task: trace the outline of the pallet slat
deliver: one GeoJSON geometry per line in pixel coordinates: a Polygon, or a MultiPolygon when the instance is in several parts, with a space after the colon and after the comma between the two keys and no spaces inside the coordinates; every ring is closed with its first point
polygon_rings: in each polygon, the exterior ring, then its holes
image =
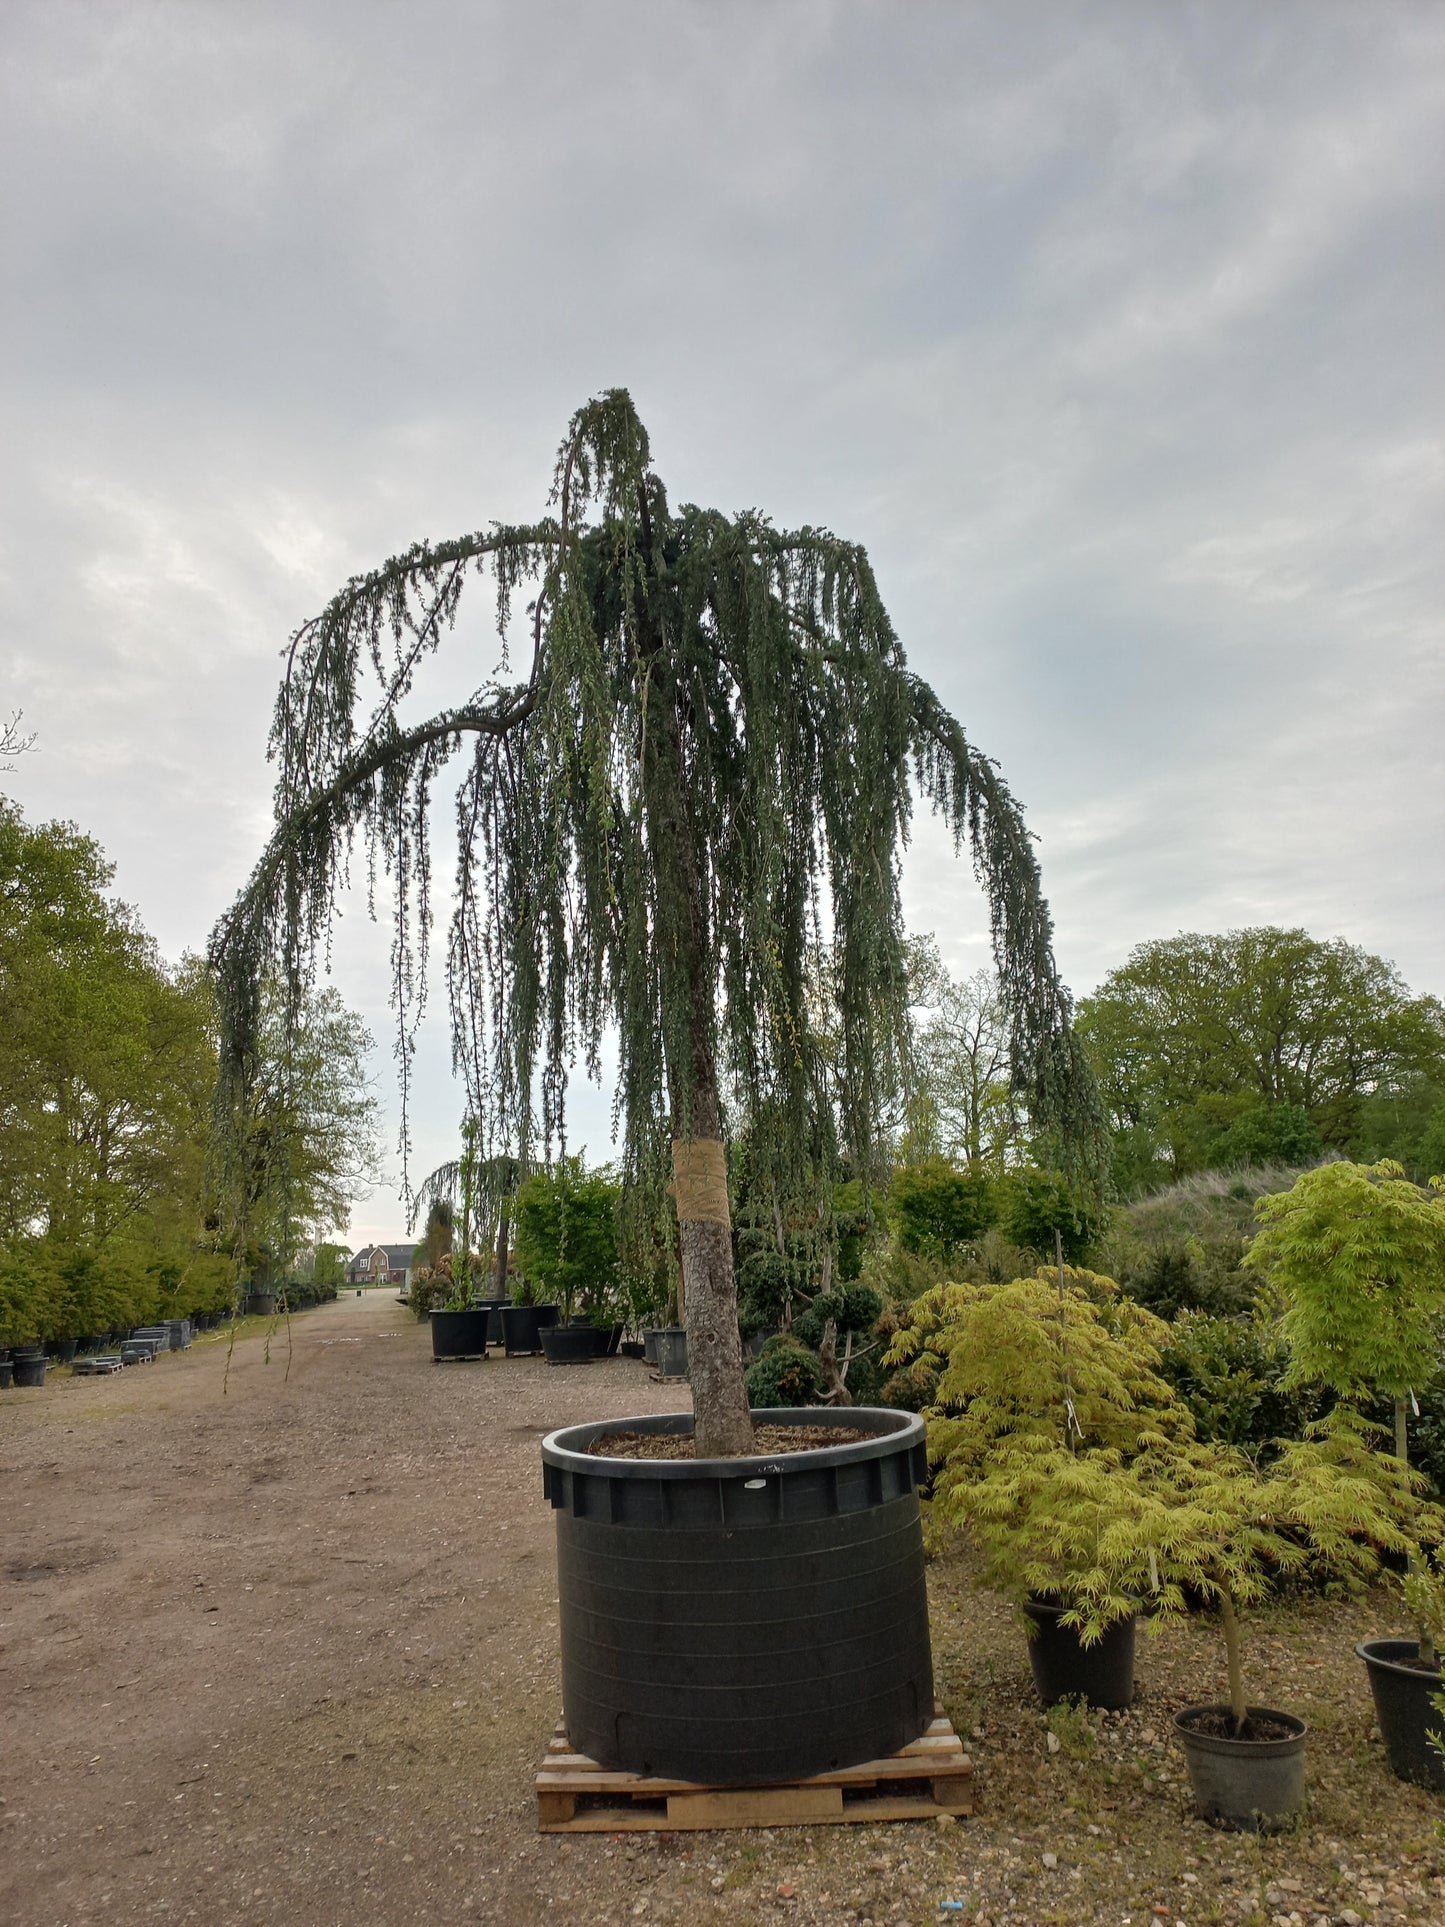
{"type": "Polygon", "coordinates": [[[923,1819],[972,1811],[971,1760],[941,1710],[924,1735],[893,1756],[786,1783],[764,1786],[716,1787],[607,1769],[571,1748],[560,1720],[535,1778],[539,1830],[558,1832],[671,1831],[923,1819]]]}

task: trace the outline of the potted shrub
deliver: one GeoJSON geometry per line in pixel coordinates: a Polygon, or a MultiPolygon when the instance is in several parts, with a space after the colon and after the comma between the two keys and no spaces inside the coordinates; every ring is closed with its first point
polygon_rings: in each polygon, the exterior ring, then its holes
{"type": "Polygon", "coordinates": [[[622,1300],[622,1275],[618,1231],[621,1187],[608,1169],[588,1171],[581,1154],[559,1158],[550,1168],[533,1172],[517,1189],[515,1211],[517,1259],[527,1279],[558,1305],[558,1321],[540,1332],[543,1348],[551,1364],[582,1363],[615,1351],[623,1330],[616,1317],[622,1300]]]}
{"type": "Polygon", "coordinates": [[[922,1294],[895,1333],[884,1364],[919,1370],[934,1389],[927,1415],[935,1515],[966,1530],[982,1550],[984,1579],[1016,1602],[1028,1624],[1031,1668],[1045,1704],[1075,1695],[1100,1706],[1125,1707],[1133,1697],[1134,1628],[1140,1597],[1152,1590],[1155,1513],[1122,1473],[1142,1454],[1190,1433],[1189,1420],[1157,1370],[1168,1327],[1118,1294],[1111,1280],[1062,1267],[1001,1285],[945,1284],[922,1294]]]}
{"type": "Polygon", "coordinates": [[[490,1307],[473,1303],[473,1292],[478,1260],[472,1252],[445,1253],[434,1272],[427,1313],[429,1320],[434,1360],[486,1358],[491,1316],[490,1307]]]}
{"type": "Polygon", "coordinates": [[[1276,1576],[1315,1566],[1339,1582],[1357,1586],[1378,1572],[1380,1551],[1406,1552],[1423,1531],[1436,1531],[1439,1517],[1422,1505],[1407,1467],[1376,1450],[1371,1427],[1343,1406],[1262,1466],[1238,1448],[1177,1439],[1141,1456],[1127,1473],[1139,1504],[1152,1508],[1154,1558],[1164,1584],[1199,1596],[1216,1610],[1223,1638],[1229,1691],[1227,1700],[1183,1709],[1174,1719],[1175,1732],[1188,1763],[1197,1812],[1214,1824],[1257,1830],[1286,1824],[1303,1805],[1306,1726],[1297,1716],[1250,1702],[1245,1683],[1240,1609],[1268,1597],[1276,1576]]]}
{"type": "MultiPolygon", "coordinates": [[[[1389,1160],[1366,1166],[1340,1161],[1303,1173],[1289,1191],[1262,1198],[1255,1208],[1261,1226],[1244,1262],[1270,1282],[1283,1306],[1282,1330],[1292,1350],[1285,1385],[1322,1383],[1347,1400],[1384,1395],[1392,1403],[1394,1457],[1408,1467],[1410,1402],[1439,1370],[1440,1320],[1445,1311],[1445,1201],[1438,1178],[1426,1190],[1406,1181],[1402,1167],[1389,1160]]],[[[1429,1741],[1438,1720],[1430,1700],[1442,1677],[1437,1649],[1439,1576],[1413,1547],[1405,1601],[1416,1609],[1417,1637],[1364,1640],[1355,1650],[1364,1661],[1389,1759],[1399,1777],[1445,1786],[1445,1766],[1429,1741]]]]}

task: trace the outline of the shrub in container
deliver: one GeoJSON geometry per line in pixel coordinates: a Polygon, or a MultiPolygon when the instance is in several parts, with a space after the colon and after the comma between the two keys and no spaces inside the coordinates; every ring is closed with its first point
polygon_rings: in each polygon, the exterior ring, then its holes
{"type": "MultiPolygon", "coordinates": [[[[1282,1329],[1293,1353],[1287,1384],[1324,1384],[1347,1400],[1383,1393],[1393,1402],[1393,1455],[1402,1469],[1409,1465],[1409,1425],[1414,1392],[1438,1375],[1441,1319],[1445,1314],[1445,1200],[1438,1177],[1425,1189],[1406,1181],[1401,1165],[1387,1160],[1368,1166],[1339,1161],[1302,1174],[1289,1191],[1260,1199],[1255,1211],[1261,1226],[1245,1262],[1266,1279],[1283,1307],[1282,1329]]],[[[1409,1550],[1415,1582],[1405,1596],[1419,1608],[1415,1641],[1389,1637],[1360,1643],[1391,1765],[1400,1776],[1445,1786],[1445,1773],[1429,1739],[1437,1721],[1429,1694],[1441,1679],[1433,1601],[1438,1581],[1416,1547],[1409,1550]]]]}
{"type": "Polygon", "coordinates": [[[923,1373],[934,1390],[926,1412],[935,1515],[966,1530],[982,1550],[984,1578],[1015,1601],[1027,1621],[1035,1682],[1046,1703],[1074,1695],[1103,1706],[1125,1706],[1132,1700],[1134,1628],[1140,1597],[1152,1590],[1156,1608],[1179,1600],[1160,1596],[1154,1562],[1157,1510],[1124,1474],[1141,1456],[1191,1434],[1190,1422],[1157,1369],[1168,1328],[1118,1293],[1111,1280],[1061,1265],[1003,1285],[945,1284],[923,1293],[896,1331],[884,1364],[923,1373]]]}
{"type": "Polygon", "coordinates": [[[1140,1457],[1128,1470],[1139,1504],[1153,1508],[1153,1556],[1164,1583],[1203,1599],[1218,1614],[1229,1688],[1226,1701],[1184,1709],[1175,1717],[1175,1734],[1185,1752],[1199,1815],[1216,1824],[1255,1830],[1287,1824],[1304,1804],[1305,1723],[1294,1715],[1251,1702],[1246,1689],[1241,1610],[1270,1596],[1276,1576],[1312,1569],[1338,1583],[1357,1586],[1378,1573],[1380,1552],[1405,1552],[1424,1534],[1437,1535],[1442,1521],[1418,1496],[1419,1483],[1397,1459],[1376,1450],[1371,1426],[1344,1406],[1311,1427],[1305,1440],[1284,1442],[1277,1458],[1264,1467],[1235,1447],[1177,1439],[1140,1457]]]}

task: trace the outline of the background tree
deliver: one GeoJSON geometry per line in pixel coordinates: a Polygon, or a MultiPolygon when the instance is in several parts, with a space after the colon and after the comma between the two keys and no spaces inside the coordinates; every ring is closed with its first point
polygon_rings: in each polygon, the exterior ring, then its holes
{"type": "MultiPolygon", "coordinates": [[[[33,748],[36,739],[33,733],[26,735],[22,730],[23,712],[15,709],[0,727],[0,758],[8,758],[28,752],[33,748]]],[[[14,769],[14,762],[0,760],[0,773],[11,773],[14,769]]]]}
{"type": "Polygon", "coordinates": [[[242,1103],[226,1122],[224,1188],[227,1222],[250,1267],[264,1277],[285,1276],[305,1246],[348,1224],[352,1204],[366,1198],[382,1167],[376,1108],[367,1062],[373,1041],[367,1027],[331,987],[309,991],[288,1014],[278,985],[262,986],[257,1052],[242,1103]]]}
{"type": "Polygon", "coordinates": [[[1188,934],[1139,946],[1080,1008],[1079,1025],[1116,1137],[1116,1174],[1125,1190],[1139,1190],[1165,1176],[1232,1164],[1303,1162],[1327,1146],[1349,1151],[1369,1121],[1383,1122],[1371,1101],[1428,1086],[1445,1076],[1445,1010],[1435,998],[1412,996],[1392,965],[1342,940],[1318,941],[1299,929],[1251,928],[1218,935],[1188,934]]]}
{"type": "Polygon", "coordinates": [[[548,1170],[534,1172],[521,1183],[516,1196],[515,1215],[518,1262],[530,1285],[546,1299],[558,1303],[564,1320],[577,1309],[594,1318],[609,1317],[620,1308],[621,1266],[619,1233],[620,1185],[607,1169],[588,1171],[581,1156],[560,1156],[548,1170]]]}
{"type": "Polygon", "coordinates": [[[864,550],[815,527],[781,532],[761,516],[670,506],[630,397],[615,389],[574,415],[556,463],[551,516],[413,549],[350,584],[293,638],[275,715],[276,829],[255,873],[212,941],[222,986],[227,1089],[248,1083],[262,1026],[258,986],[275,973],[299,1007],[358,834],[398,883],[394,972],[404,1089],[431,925],[431,801],[441,768],[460,755],[459,851],[448,963],[453,1035],[473,1117],[525,1160],[560,1127],[568,1066],[578,1052],[596,1073],[604,1034],[616,1028],[625,1171],[635,1184],[661,1186],[670,1134],[699,1452],[726,1455],[749,1450],[726,1185],[724,1089],[777,1106],[793,1123],[783,1155],[823,1171],[834,1118],[858,1169],[868,1164],[885,1095],[897,1087],[908,1022],[897,866],[917,787],[967,846],[989,897],[996,964],[1009,1013],[1011,1078],[1038,1130],[1054,1133],[1064,1155],[1089,1158],[1095,1123],[1091,1084],[1073,1037],[1031,844],[1009,791],[927,686],[907,671],[864,550]],[[423,721],[407,713],[417,668],[453,629],[465,582],[491,572],[504,653],[492,677],[466,668],[458,702],[423,721]],[[808,1010],[808,949],[821,931],[832,953],[841,1043],[835,1092],[808,1010]],[[506,644],[513,601],[525,583],[533,587],[525,670],[511,672],[506,644]]]}
{"type": "Polygon", "coordinates": [[[907,1162],[935,1155],[968,1165],[1000,1171],[1025,1143],[1025,1126],[1011,1076],[1009,1014],[995,972],[981,967],[962,980],[948,971],[931,936],[911,940],[909,954],[915,1012],[910,1091],[904,1151],[907,1162]]]}

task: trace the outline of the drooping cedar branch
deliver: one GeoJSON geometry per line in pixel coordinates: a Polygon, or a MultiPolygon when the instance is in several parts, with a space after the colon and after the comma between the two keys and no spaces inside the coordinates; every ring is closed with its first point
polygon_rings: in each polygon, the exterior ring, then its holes
{"type": "MultiPolygon", "coordinates": [[[[629,396],[613,390],[577,412],[557,458],[552,518],[408,552],[351,584],[292,639],[271,742],[278,767],[275,832],[255,874],[212,940],[222,997],[227,1076],[244,1079],[254,1055],[257,981],[273,972],[298,995],[321,957],[356,837],[397,886],[392,963],[404,1095],[431,929],[433,788],[444,766],[458,764],[457,852],[447,970],[456,1063],[488,1144],[529,1151],[561,1129],[568,1068],[579,1059],[595,1073],[605,1036],[618,1038],[618,1116],[630,1175],[661,1183],[665,1138],[717,1140],[727,1097],[787,1118],[781,1153],[819,1170],[838,1141],[863,1163],[907,1046],[899,863],[917,793],[945,818],[988,895],[999,976],[1012,1014],[1013,1077],[1038,1129],[1053,1131],[1064,1160],[1088,1163],[1099,1142],[1092,1087],[1074,1044],[1031,841],[1003,779],[904,661],[863,549],[816,528],[779,532],[763,516],[669,507],[629,396]],[[465,582],[484,570],[494,581],[504,677],[510,608],[524,584],[532,590],[526,678],[490,681],[427,723],[406,719],[417,668],[451,636],[465,582]],[[829,952],[839,1035],[824,1047],[809,998],[809,958],[829,952]]],[[[747,1421],[725,1383],[737,1360],[726,1334],[732,1257],[725,1225],[691,1234],[684,1215],[683,1244],[698,1412],[731,1404],[710,1435],[737,1450],[747,1421]]]]}

